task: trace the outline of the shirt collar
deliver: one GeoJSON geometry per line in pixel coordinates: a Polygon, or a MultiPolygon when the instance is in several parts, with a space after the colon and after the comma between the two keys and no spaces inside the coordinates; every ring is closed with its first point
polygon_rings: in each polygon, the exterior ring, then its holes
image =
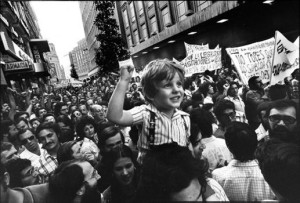
{"type": "Polygon", "coordinates": [[[230,161],[228,165],[228,166],[241,167],[246,167],[244,166],[251,167],[258,166],[258,164],[257,160],[253,160],[245,162],[242,162],[238,160],[234,159],[230,161]]]}
{"type": "MultiPolygon", "coordinates": [[[[146,106],[146,110],[147,108],[148,110],[153,112],[158,115],[162,115],[162,111],[161,113],[154,105],[150,104],[146,106]]],[[[177,109],[176,108],[172,117],[173,118],[177,117],[178,116],[189,116],[189,114],[183,111],[177,109]]]]}

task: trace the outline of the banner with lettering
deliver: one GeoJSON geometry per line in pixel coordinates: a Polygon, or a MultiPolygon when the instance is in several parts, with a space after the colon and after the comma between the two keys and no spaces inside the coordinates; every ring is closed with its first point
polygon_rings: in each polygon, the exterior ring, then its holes
{"type": "Polygon", "coordinates": [[[291,42],[287,39],[278,31],[276,31],[275,34],[275,41],[274,56],[273,60],[271,80],[271,85],[273,85],[284,80],[284,78],[290,75],[295,69],[299,68],[299,45],[297,45],[291,42]]]}
{"type": "Polygon", "coordinates": [[[185,71],[185,77],[189,77],[193,75],[195,73],[202,73],[206,71],[207,70],[212,71],[218,69],[222,67],[221,58],[221,48],[217,49],[210,49],[194,52],[193,53],[189,55],[180,62],[179,63],[184,67],[185,71]]]}
{"type": "Polygon", "coordinates": [[[209,45],[208,44],[202,45],[197,45],[189,44],[184,42],[185,47],[186,51],[186,54],[187,56],[190,55],[195,52],[200,51],[207,50],[209,49],[209,45]]]}
{"type": "Polygon", "coordinates": [[[262,41],[243,46],[239,47],[231,48],[226,48],[226,51],[232,60],[243,83],[248,85],[248,80],[253,76],[260,76],[264,84],[270,82],[271,76],[271,71],[275,41],[274,36],[272,38],[262,41]]]}

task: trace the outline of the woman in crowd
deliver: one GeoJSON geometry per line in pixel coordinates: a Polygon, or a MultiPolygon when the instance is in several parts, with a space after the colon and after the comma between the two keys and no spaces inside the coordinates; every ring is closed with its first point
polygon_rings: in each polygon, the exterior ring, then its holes
{"type": "Polygon", "coordinates": [[[110,186],[103,192],[103,197],[102,202],[106,203],[110,202],[114,203],[125,202],[131,202],[135,196],[138,180],[138,165],[136,161],[133,156],[131,149],[124,144],[108,153],[107,156],[103,156],[103,161],[108,168],[111,173],[112,177],[112,181],[110,186]]]}
{"type": "Polygon", "coordinates": [[[65,143],[63,142],[74,140],[74,128],[71,120],[68,116],[64,115],[61,115],[56,118],[56,122],[59,126],[61,131],[61,135],[60,135],[59,139],[61,143],[65,143]]]}

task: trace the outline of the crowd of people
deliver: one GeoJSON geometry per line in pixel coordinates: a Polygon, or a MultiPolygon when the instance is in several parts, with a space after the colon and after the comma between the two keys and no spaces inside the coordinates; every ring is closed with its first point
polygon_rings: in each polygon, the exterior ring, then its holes
{"type": "Polygon", "coordinates": [[[250,77],[247,84],[243,84],[232,66],[213,71],[208,71],[185,78],[183,69],[180,65],[166,59],[160,59],[149,62],[140,76],[133,77],[134,67],[130,65],[120,66],[120,75],[106,74],[87,82],[80,88],[69,87],[60,89],[35,87],[22,93],[8,87],[5,90],[5,97],[1,104],[1,168],[0,172],[1,202],[9,203],[28,202],[40,203],[45,202],[149,202],[188,201],[300,201],[300,144],[298,99],[299,68],[280,84],[273,85],[263,84],[259,76],[250,77]]]}

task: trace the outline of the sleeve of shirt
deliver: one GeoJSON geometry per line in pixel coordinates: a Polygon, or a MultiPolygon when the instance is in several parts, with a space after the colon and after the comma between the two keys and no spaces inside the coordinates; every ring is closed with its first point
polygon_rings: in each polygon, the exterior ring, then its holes
{"type": "Polygon", "coordinates": [[[133,125],[141,124],[143,121],[143,115],[145,111],[146,107],[146,105],[140,105],[142,106],[137,106],[129,110],[129,111],[132,115],[133,119],[133,125]]]}

